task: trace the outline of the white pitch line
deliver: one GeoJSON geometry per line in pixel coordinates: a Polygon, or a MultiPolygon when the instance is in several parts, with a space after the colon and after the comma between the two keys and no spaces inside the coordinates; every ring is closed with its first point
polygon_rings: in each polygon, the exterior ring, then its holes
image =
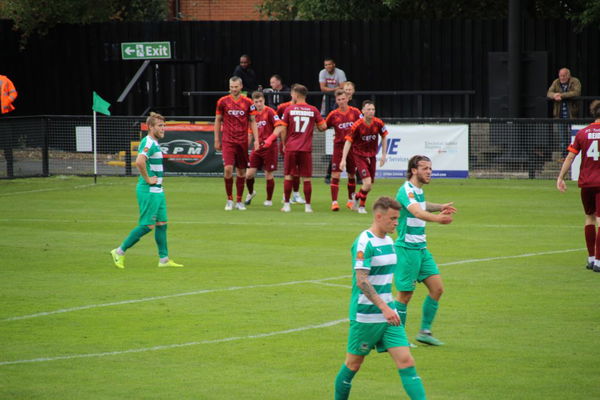
{"type": "Polygon", "coordinates": [[[284,286],[309,283],[318,283],[324,281],[348,278],[349,275],[325,278],[314,280],[307,280],[283,282],[270,284],[263,284],[244,286],[238,286],[216,289],[207,289],[189,292],[179,293],[169,295],[157,296],[115,302],[95,304],[81,306],[31,314],[6,318],[1,321],[11,321],[27,319],[82,310],[138,303],[165,299],[172,298],[210,293],[248,289],[262,288],[284,286]]]}
{"type": "Polygon", "coordinates": [[[347,319],[340,319],[317,325],[310,325],[302,327],[279,331],[243,336],[238,336],[219,339],[208,340],[150,347],[107,352],[82,354],[74,354],[65,356],[49,357],[44,357],[32,359],[5,361],[0,362],[0,366],[9,365],[65,360],[111,356],[134,353],[140,353],[144,352],[165,350],[199,345],[220,343],[243,340],[250,339],[258,339],[273,336],[294,333],[308,330],[324,328],[334,326],[349,320],[347,319]]]}
{"type": "Polygon", "coordinates": [[[31,190],[15,192],[1,193],[0,197],[7,196],[25,194],[61,190],[61,191],[73,189],[77,189],[100,185],[112,185],[112,183],[90,183],[92,184],[77,185],[73,187],[67,188],[56,187],[52,188],[40,189],[31,190]]]}
{"type": "MultiPolygon", "coordinates": [[[[284,282],[271,284],[264,284],[244,286],[239,286],[217,289],[209,289],[159,296],[105,303],[87,305],[44,312],[6,318],[1,321],[4,322],[27,319],[82,310],[145,302],[185,296],[236,290],[284,286],[308,283],[312,283],[321,284],[326,281],[332,280],[345,279],[350,277],[350,275],[343,276],[332,277],[313,280],[308,280],[284,282]]],[[[578,248],[574,249],[570,249],[531,253],[509,256],[504,256],[475,259],[470,259],[438,264],[439,266],[443,266],[492,261],[510,259],[531,257],[579,251],[584,250],[583,248],[578,248]]]]}

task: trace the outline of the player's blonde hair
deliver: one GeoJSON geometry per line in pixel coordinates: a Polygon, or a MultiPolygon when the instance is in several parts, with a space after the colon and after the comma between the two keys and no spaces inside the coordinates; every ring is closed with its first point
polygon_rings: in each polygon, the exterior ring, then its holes
{"type": "Polygon", "coordinates": [[[154,112],[150,112],[150,114],[147,118],[146,120],[146,124],[149,126],[155,126],[159,121],[164,122],[165,122],[165,117],[160,114],[154,112]]]}
{"type": "Polygon", "coordinates": [[[597,119],[600,118],[600,100],[594,100],[590,105],[590,112],[593,117],[597,119]]]}

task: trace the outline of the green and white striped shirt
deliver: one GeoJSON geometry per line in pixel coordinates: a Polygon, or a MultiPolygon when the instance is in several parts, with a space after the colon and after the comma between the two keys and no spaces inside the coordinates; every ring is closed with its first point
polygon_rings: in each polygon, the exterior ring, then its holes
{"type": "Polygon", "coordinates": [[[402,206],[398,222],[397,230],[398,236],[395,242],[397,246],[413,249],[422,249],[427,247],[425,229],[426,225],[426,221],[416,218],[407,208],[412,204],[418,204],[424,210],[426,210],[426,203],[423,189],[417,187],[406,181],[399,189],[395,198],[402,206]]]}
{"type": "Polygon", "coordinates": [[[146,156],[146,166],[149,177],[155,176],[158,178],[157,183],[153,185],[149,185],[140,174],[138,180],[138,189],[146,190],[150,193],[162,193],[163,191],[162,183],[164,174],[163,169],[163,155],[160,147],[157,141],[148,135],[141,140],[137,153],[146,156]]]}
{"type": "Polygon", "coordinates": [[[396,255],[393,244],[393,239],[386,235],[383,239],[378,237],[368,230],[364,230],[354,242],[352,247],[353,281],[349,318],[354,321],[365,323],[387,323],[386,319],[379,308],[368,299],[357,285],[356,270],[363,269],[369,270],[368,279],[380,297],[391,309],[395,309],[394,300],[392,294],[393,273],[396,267],[396,255]]]}

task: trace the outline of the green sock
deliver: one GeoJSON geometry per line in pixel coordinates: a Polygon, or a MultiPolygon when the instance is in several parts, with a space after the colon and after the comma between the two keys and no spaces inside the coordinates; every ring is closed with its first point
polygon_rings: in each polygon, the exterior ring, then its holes
{"type": "Polygon", "coordinates": [[[415,400],[425,400],[426,398],[424,387],[422,383],[421,379],[416,372],[416,368],[413,366],[408,368],[400,369],[398,371],[400,375],[403,386],[410,399],[415,400]]]}
{"type": "Polygon", "coordinates": [[[167,238],[167,224],[162,225],[156,225],[155,234],[155,239],[158,249],[158,253],[160,258],[164,258],[168,257],[167,238]]]}
{"type": "Polygon", "coordinates": [[[338,373],[335,380],[335,400],[344,400],[348,399],[351,388],[351,382],[356,372],[351,370],[344,364],[343,364],[338,373]]]}
{"type": "Polygon", "coordinates": [[[431,330],[431,326],[436,315],[439,305],[437,301],[433,299],[429,296],[427,296],[424,301],[422,310],[423,310],[421,330],[431,330]]]}
{"type": "Polygon", "coordinates": [[[151,229],[144,225],[138,225],[131,231],[127,237],[120,246],[123,251],[125,251],[137,243],[143,236],[151,231],[151,229]]]}
{"type": "Polygon", "coordinates": [[[406,325],[407,311],[407,304],[397,301],[395,301],[395,303],[396,309],[401,319],[402,325],[404,326],[406,325]]]}

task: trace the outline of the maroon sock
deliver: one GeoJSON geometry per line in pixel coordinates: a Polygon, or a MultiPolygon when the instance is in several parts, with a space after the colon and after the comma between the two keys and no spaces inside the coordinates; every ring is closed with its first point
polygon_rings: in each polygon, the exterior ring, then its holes
{"type": "Polygon", "coordinates": [[[588,256],[592,257],[593,256],[598,253],[595,252],[596,240],[596,229],[595,225],[585,225],[584,229],[585,235],[585,239],[588,252],[588,256]]]}
{"type": "Polygon", "coordinates": [[[338,197],[339,187],[339,178],[332,178],[331,181],[330,187],[331,191],[331,195],[332,201],[337,201],[338,197]]]}
{"type": "Polygon", "coordinates": [[[236,180],[236,191],[237,197],[236,195],[237,201],[237,202],[241,202],[244,190],[245,181],[245,177],[237,177],[236,180]]]}
{"type": "Polygon", "coordinates": [[[360,207],[365,207],[366,201],[368,195],[368,191],[361,189],[359,193],[360,195],[360,207]]]}
{"type": "Polygon", "coordinates": [[[233,178],[224,178],[226,192],[228,200],[232,200],[233,199],[232,194],[233,182],[233,178]]]}
{"type": "Polygon", "coordinates": [[[246,185],[250,194],[254,192],[254,185],[255,181],[254,177],[252,178],[246,179],[246,185]]]}
{"type": "Polygon", "coordinates": [[[356,189],[356,180],[353,178],[348,178],[348,182],[347,186],[348,190],[348,199],[352,199],[352,195],[355,193],[356,189]]]}
{"type": "Polygon", "coordinates": [[[303,184],[303,188],[305,199],[306,204],[310,204],[311,202],[312,186],[311,181],[304,181],[303,184]]]}
{"type": "Polygon", "coordinates": [[[267,179],[266,182],[267,200],[270,201],[272,200],[273,193],[274,191],[275,183],[274,179],[267,179]]]}
{"type": "Polygon", "coordinates": [[[287,203],[289,203],[292,191],[293,184],[292,180],[286,180],[288,179],[284,180],[284,201],[287,203]]]}
{"type": "Polygon", "coordinates": [[[293,176],[292,178],[293,186],[293,190],[294,192],[298,192],[299,191],[300,183],[300,177],[298,176],[293,176]]]}

